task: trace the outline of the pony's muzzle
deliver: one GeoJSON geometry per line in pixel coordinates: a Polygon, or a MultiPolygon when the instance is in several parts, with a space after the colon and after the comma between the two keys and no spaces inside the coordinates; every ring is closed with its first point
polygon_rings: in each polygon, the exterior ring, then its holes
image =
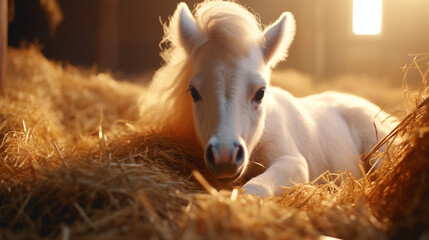
{"type": "Polygon", "coordinates": [[[231,145],[220,144],[216,138],[212,138],[209,142],[206,148],[205,152],[205,156],[206,164],[210,172],[216,177],[220,179],[229,179],[234,180],[241,175],[246,157],[246,152],[244,142],[243,140],[239,141],[234,141],[231,145]]]}

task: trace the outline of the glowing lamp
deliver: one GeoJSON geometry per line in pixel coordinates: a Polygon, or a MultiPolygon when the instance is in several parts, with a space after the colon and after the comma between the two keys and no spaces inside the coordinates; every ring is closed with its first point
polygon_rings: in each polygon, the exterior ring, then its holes
{"type": "Polygon", "coordinates": [[[378,35],[381,31],[382,7],[382,0],[353,0],[353,33],[357,35],[378,35]]]}

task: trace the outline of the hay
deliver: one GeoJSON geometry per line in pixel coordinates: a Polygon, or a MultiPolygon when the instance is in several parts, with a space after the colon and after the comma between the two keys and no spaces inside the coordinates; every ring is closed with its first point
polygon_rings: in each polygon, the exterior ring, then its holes
{"type": "MultiPolygon", "coordinates": [[[[370,176],[358,180],[346,173],[321,175],[327,184],[318,185],[314,183],[297,185],[287,189],[283,196],[261,199],[255,196],[243,195],[233,186],[223,186],[208,174],[201,161],[202,151],[197,143],[167,137],[139,124],[136,104],[145,87],[134,84],[116,81],[110,76],[61,65],[45,59],[35,46],[27,49],[10,49],[8,64],[9,89],[0,99],[0,178],[0,237],[7,239],[38,239],[42,238],[83,239],[235,239],[244,237],[248,239],[313,239],[323,235],[349,239],[417,237],[427,233],[429,210],[426,200],[429,194],[428,173],[429,168],[428,159],[429,100],[423,96],[426,92],[421,91],[416,107],[412,108],[392,136],[397,136],[404,140],[400,145],[390,148],[382,167],[370,176]],[[201,174],[192,171],[197,168],[201,174]]],[[[429,70],[418,61],[424,81],[429,70]]],[[[408,70],[416,69],[416,65],[410,65],[408,70]]],[[[427,54],[416,60],[427,59],[427,54]]]]}
{"type": "Polygon", "coordinates": [[[412,70],[417,71],[420,75],[422,79],[422,84],[415,97],[409,97],[409,112],[392,134],[390,138],[400,137],[402,141],[400,145],[395,147],[394,154],[389,156],[389,160],[380,171],[380,177],[376,184],[367,197],[369,202],[374,210],[374,215],[380,218],[389,219],[390,234],[396,238],[403,238],[416,239],[423,235],[427,238],[429,234],[429,205],[427,201],[429,197],[429,89],[427,81],[429,70],[428,66],[429,54],[417,55],[412,63],[405,67],[404,82],[406,93],[410,92],[406,79],[408,73],[412,70]]]}

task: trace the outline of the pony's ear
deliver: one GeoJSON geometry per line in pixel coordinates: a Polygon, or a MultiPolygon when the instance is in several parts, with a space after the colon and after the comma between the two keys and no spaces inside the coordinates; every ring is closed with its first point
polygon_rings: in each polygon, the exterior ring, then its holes
{"type": "Polygon", "coordinates": [[[180,2],[175,12],[174,17],[178,24],[175,26],[178,27],[179,40],[183,47],[189,51],[191,51],[196,42],[201,35],[198,25],[195,20],[193,16],[186,3],[180,2]]]}
{"type": "Polygon", "coordinates": [[[284,12],[277,21],[272,24],[265,29],[263,34],[264,38],[263,52],[265,60],[270,67],[274,67],[278,63],[283,60],[287,57],[288,49],[293,40],[295,33],[295,21],[293,15],[289,12],[284,12]]]}

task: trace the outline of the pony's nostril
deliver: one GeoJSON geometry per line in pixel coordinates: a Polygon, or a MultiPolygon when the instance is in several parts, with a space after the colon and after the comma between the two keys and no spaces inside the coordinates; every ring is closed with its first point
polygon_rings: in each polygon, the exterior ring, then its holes
{"type": "Polygon", "coordinates": [[[206,152],[206,159],[209,164],[213,166],[215,166],[215,162],[214,158],[213,147],[210,143],[207,147],[206,152]]]}
{"type": "Polygon", "coordinates": [[[243,144],[239,144],[235,146],[238,148],[237,150],[235,162],[238,166],[239,165],[243,162],[244,158],[244,149],[242,145],[243,144]]]}

